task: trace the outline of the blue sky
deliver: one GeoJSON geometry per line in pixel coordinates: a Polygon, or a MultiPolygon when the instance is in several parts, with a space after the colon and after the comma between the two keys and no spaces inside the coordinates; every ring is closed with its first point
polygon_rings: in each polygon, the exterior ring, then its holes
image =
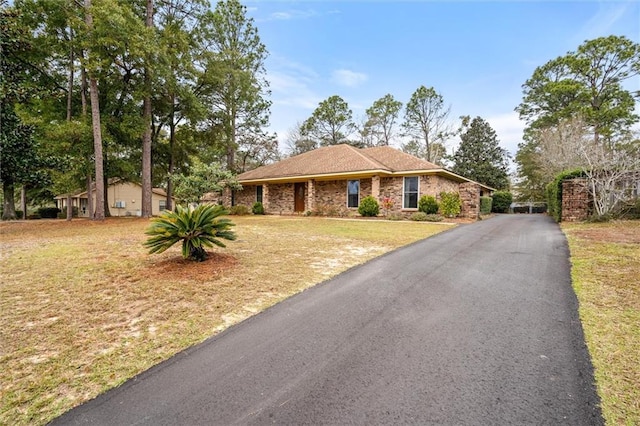
{"type": "MultiPolygon", "coordinates": [[[[277,132],[282,151],[287,133],[296,123],[309,117],[319,102],[335,94],[348,101],[357,122],[374,101],[388,93],[405,104],[418,86],[434,87],[451,107],[451,118],[456,128],[461,115],[482,116],[496,131],[502,146],[514,155],[521,138],[523,125],[514,110],[521,100],[521,86],[532,74],[536,67],[577,48],[584,40],[615,34],[640,42],[640,1],[632,1],[322,1],[258,1],[244,2],[270,55],[266,63],[267,75],[272,93],[271,130],[277,132]]],[[[640,90],[640,76],[627,84],[630,89],[640,90]]],[[[451,140],[449,150],[456,145],[451,140]]]]}

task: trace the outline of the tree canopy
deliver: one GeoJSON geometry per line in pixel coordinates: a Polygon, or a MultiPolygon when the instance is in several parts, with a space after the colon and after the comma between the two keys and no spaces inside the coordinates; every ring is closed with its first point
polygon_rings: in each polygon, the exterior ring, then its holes
{"type": "Polygon", "coordinates": [[[480,117],[471,118],[467,116],[462,118],[462,125],[460,131],[461,143],[452,158],[453,164],[452,171],[466,177],[493,188],[501,190],[509,188],[508,171],[508,154],[499,144],[496,133],[488,123],[480,117]]]}

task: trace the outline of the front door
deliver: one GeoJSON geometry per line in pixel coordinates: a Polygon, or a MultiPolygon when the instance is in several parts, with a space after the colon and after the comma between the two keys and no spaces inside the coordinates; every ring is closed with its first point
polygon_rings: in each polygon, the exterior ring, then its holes
{"type": "Polygon", "coordinates": [[[305,182],[294,183],[294,212],[305,212],[305,182]]]}

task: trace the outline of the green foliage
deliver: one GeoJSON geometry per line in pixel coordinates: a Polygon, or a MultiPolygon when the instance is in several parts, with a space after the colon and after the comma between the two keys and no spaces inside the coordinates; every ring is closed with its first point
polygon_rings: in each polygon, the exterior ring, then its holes
{"type": "Polygon", "coordinates": [[[377,200],[372,196],[367,196],[361,200],[360,204],[358,208],[358,211],[361,216],[370,217],[376,217],[379,213],[379,205],[377,200]]]}
{"type": "Polygon", "coordinates": [[[309,118],[305,121],[301,127],[301,131],[303,135],[315,141],[321,146],[333,145],[348,142],[348,137],[354,129],[354,125],[352,121],[352,112],[349,108],[348,103],[336,94],[321,102],[309,118]]]}
{"type": "Polygon", "coordinates": [[[242,205],[235,205],[230,208],[229,213],[230,215],[243,216],[248,215],[252,212],[251,211],[248,206],[242,205]]]}
{"type": "Polygon", "coordinates": [[[626,129],[638,121],[638,117],[634,112],[635,103],[633,93],[623,88],[623,82],[634,77],[640,73],[640,45],[624,37],[614,35],[586,41],[575,51],[552,60],[537,68],[530,79],[523,86],[523,102],[516,108],[521,118],[526,120],[530,128],[543,128],[555,125],[561,120],[577,115],[582,116],[598,135],[609,137],[622,129],[626,129]]]}
{"type": "Polygon", "coordinates": [[[451,218],[459,215],[461,211],[461,202],[460,198],[459,193],[455,192],[440,192],[440,212],[443,216],[451,218]]]}
{"type": "Polygon", "coordinates": [[[418,210],[427,214],[435,214],[439,211],[439,206],[437,201],[435,197],[425,195],[420,198],[418,205],[418,210]]]}
{"type": "Polygon", "coordinates": [[[264,215],[264,207],[262,203],[261,202],[257,202],[253,204],[252,209],[252,213],[255,215],[264,215]]]}
{"type": "Polygon", "coordinates": [[[175,211],[166,211],[160,216],[151,220],[151,224],[144,233],[150,237],[144,244],[151,254],[163,252],[178,242],[182,241],[182,258],[200,261],[206,260],[207,255],[204,248],[216,246],[226,247],[220,240],[236,240],[236,234],[229,229],[235,225],[228,219],[219,217],[228,213],[222,206],[214,205],[201,205],[193,209],[177,206],[175,211]]]}
{"type": "Polygon", "coordinates": [[[480,214],[487,214],[491,213],[492,209],[493,199],[492,197],[485,196],[481,196],[480,199],[480,214]]]}
{"type": "Polygon", "coordinates": [[[405,117],[402,126],[404,128],[405,136],[410,136],[413,146],[402,147],[405,152],[410,149],[419,154],[428,161],[438,163],[441,159],[444,153],[441,148],[444,141],[449,135],[446,122],[450,111],[450,107],[445,107],[443,98],[433,87],[427,88],[421,85],[412,95],[405,108],[405,117]]]}
{"type": "Polygon", "coordinates": [[[506,150],[500,147],[496,133],[488,122],[477,116],[472,121],[468,116],[463,118],[463,123],[460,129],[461,137],[461,143],[452,158],[453,164],[452,171],[460,175],[493,188],[500,189],[507,188],[509,184],[508,175],[508,155],[506,150]]]}
{"type": "Polygon", "coordinates": [[[366,120],[364,127],[361,131],[361,135],[365,141],[365,145],[371,146],[382,145],[389,145],[394,136],[394,127],[400,111],[402,107],[402,103],[395,100],[391,94],[388,94],[383,97],[375,101],[371,107],[366,110],[366,120]]]}
{"type": "Polygon", "coordinates": [[[174,196],[183,203],[198,203],[204,194],[212,192],[220,192],[227,188],[234,190],[241,190],[242,186],[238,182],[236,176],[232,173],[223,169],[218,164],[207,164],[197,161],[191,168],[189,174],[179,174],[171,176],[171,180],[175,185],[174,192],[174,196]]]}
{"type": "Polygon", "coordinates": [[[557,175],[553,182],[548,184],[546,190],[548,214],[550,215],[559,223],[562,219],[562,184],[564,180],[582,177],[584,177],[586,173],[581,169],[576,169],[563,172],[557,175]]]}
{"type": "Polygon", "coordinates": [[[507,191],[495,191],[492,196],[492,203],[491,211],[498,213],[507,213],[513,200],[513,197],[511,193],[507,191]]]}
{"type": "Polygon", "coordinates": [[[411,215],[411,220],[414,221],[426,221],[428,216],[425,212],[421,211],[417,212],[416,212],[411,215]]]}
{"type": "Polygon", "coordinates": [[[56,219],[61,211],[60,209],[53,207],[42,207],[37,210],[38,215],[42,218],[45,219],[56,219]]]}

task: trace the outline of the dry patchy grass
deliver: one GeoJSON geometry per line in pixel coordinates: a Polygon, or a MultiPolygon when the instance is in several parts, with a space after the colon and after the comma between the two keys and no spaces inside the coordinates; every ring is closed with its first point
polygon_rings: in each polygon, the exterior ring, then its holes
{"type": "Polygon", "coordinates": [[[563,224],[562,228],[568,237],[571,252],[573,284],[580,303],[580,315],[587,343],[594,365],[597,388],[602,401],[602,410],[607,424],[619,424],[636,425],[640,422],[640,221],[624,221],[602,224],[563,224]]]}
{"type": "Polygon", "coordinates": [[[205,262],[195,264],[182,260],[177,246],[160,255],[149,256],[142,246],[148,221],[143,219],[111,219],[101,223],[86,221],[31,221],[0,224],[0,398],[0,424],[43,424],[65,411],[122,382],[180,351],[300,291],[380,254],[450,228],[446,225],[405,222],[332,220],[328,218],[264,217],[233,217],[239,240],[227,243],[227,250],[218,250],[205,262]]]}

